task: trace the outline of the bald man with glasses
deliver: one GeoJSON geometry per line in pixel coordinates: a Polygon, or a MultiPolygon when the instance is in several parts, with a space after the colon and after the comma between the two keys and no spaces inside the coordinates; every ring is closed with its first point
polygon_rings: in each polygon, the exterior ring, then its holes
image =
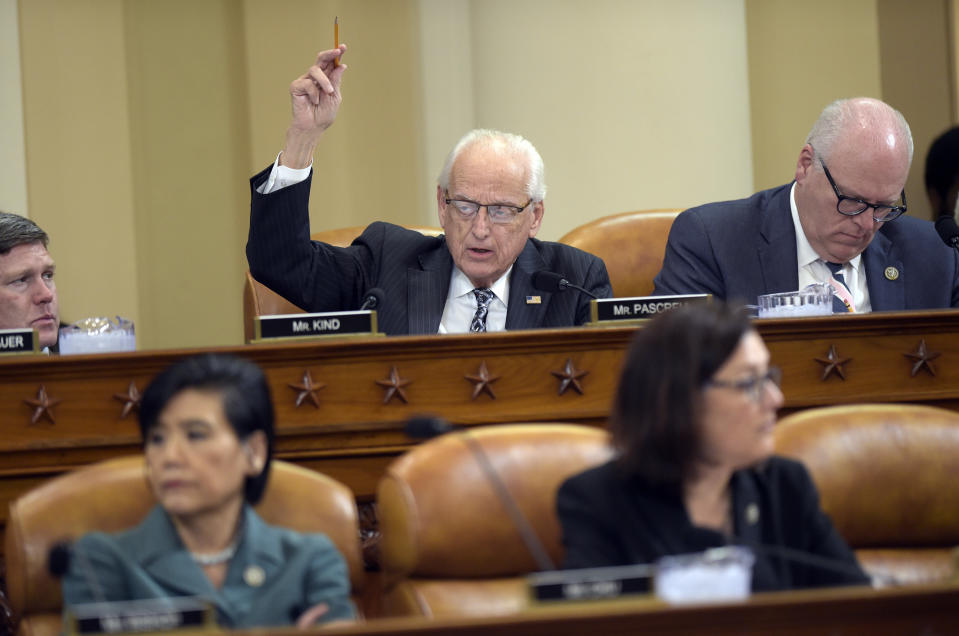
{"type": "Polygon", "coordinates": [[[959,307],[959,255],[940,240],[932,223],[905,215],[908,205],[904,188],[914,152],[910,128],[901,114],[882,101],[866,98],[838,100],[826,107],[812,128],[798,158],[794,182],[740,200],[708,204],[682,212],[672,226],[661,271],[655,279],[655,294],[711,293],[720,298],[756,304],[758,295],[798,290],[811,283],[824,282],[833,287],[835,312],[861,312],[959,307]]]}

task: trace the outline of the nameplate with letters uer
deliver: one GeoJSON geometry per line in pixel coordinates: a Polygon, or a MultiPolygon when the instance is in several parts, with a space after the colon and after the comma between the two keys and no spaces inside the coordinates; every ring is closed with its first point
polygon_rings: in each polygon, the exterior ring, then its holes
{"type": "Polygon", "coordinates": [[[652,589],[651,580],[655,573],[655,566],[647,564],[536,572],[527,576],[528,589],[531,601],[537,602],[591,600],[616,598],[625,595],[648,594],[652,589]]]}
{"type": "Polygon", "coordinates": [[[204,600],[194,597],[174,597],[170,598],[77,604],[66,609],[65,634],[125,634],[141,632],[163,632],[179,630],[210,630],[216,627],[212,606],[204,600]]]}
{"type": "Polygon", "coordinates": [[[614,323],[618,325],[635,323],[653,318],[657,315],[683,305],[711,301],[712,294],[694,294],[688,295],[654,296],[601,299],[595,299],[591,301],[591,319],[588,326],[609,326],[614,323]]]}
{"type": "Polygon", "coordinates": [[[24,328],[22,329],[0,329],[0,354],[35,354],[40,352],[38,334],[35,328],[24,328]]]}
{"type": "Polygon", "coordinates": [[[375,310],[360,310],[354,311],[256,316],[254,323],[254,343],[258,342],[296,339],[381,335],[377,330],[377,315],[375,310]]]}

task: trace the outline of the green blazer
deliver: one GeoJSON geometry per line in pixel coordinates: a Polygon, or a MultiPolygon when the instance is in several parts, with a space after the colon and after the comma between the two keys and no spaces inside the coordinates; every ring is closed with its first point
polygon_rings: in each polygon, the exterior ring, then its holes
{"type": "Polygon", "coordinates": [[[218,625],[229,628],[292,625],[303,611],[321,602],[328,603],[330,610],[321,620],[352,618],[355,612],[349,596],[351,588],[348,570],[344,560],[331,541],[324,534],[304,534],[266,524],[249,506],[245,506],[243,536],[220,589],[214,587],[183,545],[170,519],[160,506],[156,506],[139,526],[118,534],[89,533],[76,542],[69,570],[61,582],[65,607],[81,603],[186,596],[203,597],[215,606],[218,625]],[[92,588],[91,578],[101,587],[103,598],[99,598],[92,588]],[[84,568],[84,557],[90,568],[84,568]]]}

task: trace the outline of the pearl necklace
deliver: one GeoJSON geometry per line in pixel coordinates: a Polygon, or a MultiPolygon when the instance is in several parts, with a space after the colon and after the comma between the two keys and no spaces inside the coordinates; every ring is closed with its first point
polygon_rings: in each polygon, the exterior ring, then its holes
{"type": "Polygon", "coordinates": [[[218,565],[227,562],[232,559],[236,552],[240,541],[240,533],[237,533],[231,544],[222,550],[211,554],[201,554],[190,551],[190,555],[193,561],[199,565],[204,567],[218,565]]]}

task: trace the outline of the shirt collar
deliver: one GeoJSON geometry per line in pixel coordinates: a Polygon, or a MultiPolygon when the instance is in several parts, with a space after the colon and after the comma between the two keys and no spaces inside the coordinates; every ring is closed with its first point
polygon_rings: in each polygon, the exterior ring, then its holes
{"type": "MultiPolygon", "coordinates": [[[[800,269],[818,261],[823,260],[813,248],[809,242],[803,230],[799,216],[798,209],[795,198],[795,189],[797,184],[794,182],[790,191],[790,204],[792,220],[794,225],[796,238],[797,258],[798,265],[800,269]]],[[[858,269],[861,258],[861,254],[859,254],[849,261],[849,265],[854,269],[858,269]]]]}
{"type": "MultiPolygon", "coordinates": [[[[459,298],[467,295],[471,293],[475,287],[466,275],[454,264],[450,285],[450,298],[459,298]]],[[[496,298],[500,300],[504,305],[508,305],[509,285],[509,276],[513,266],[511,265],[501,277],[496,280],[490,288],[496,298]]]]}

